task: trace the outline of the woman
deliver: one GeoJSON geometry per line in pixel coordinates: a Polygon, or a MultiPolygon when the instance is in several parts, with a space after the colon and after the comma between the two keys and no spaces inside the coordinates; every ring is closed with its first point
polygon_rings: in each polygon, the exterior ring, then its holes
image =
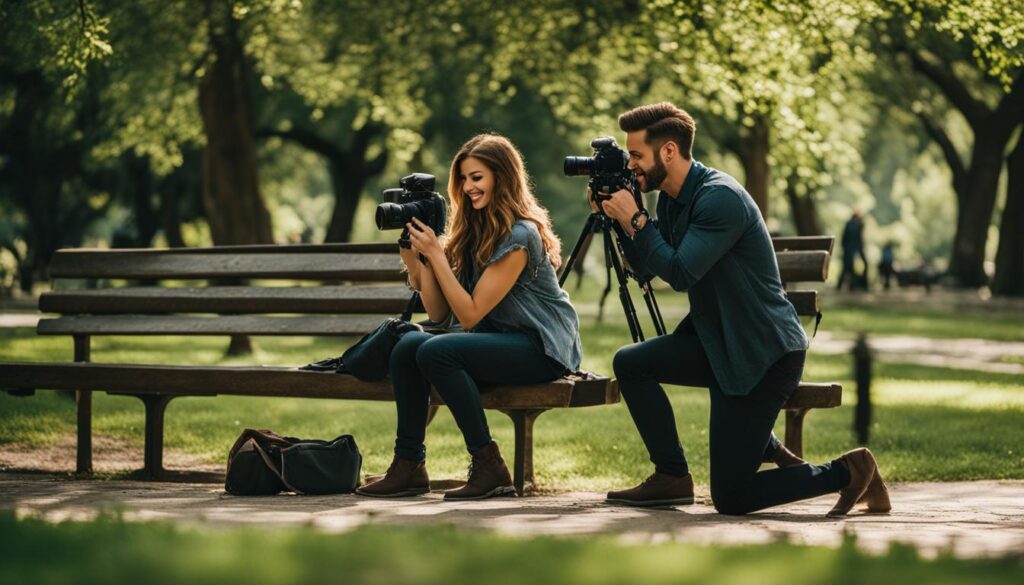
{"type": "Polygon", "coordinates": [[[440,393],[462,432],[472,461],[466,486],[445,494],[445,500],[469,500],[516,493],[508,470],[489,432],[480,397],[484,384],[534,384],[552,380],[578,368],[582,357],[578,317],[566,294],[558,285],[555,269],[560,265],[560,242],[551,227],[548,213],[533,196],[521,155],[507,138],[487,133],[470,139],[456,154],[451,166],[448,189],[451,205],[445,241],[441,242],[430,228],[417,220],[408,225],[412,249],[400,251],[409,272],[410,287],[419,290],[430,320],[438,322],[453,314],[466,333],[434,336],[419,332],[407,333],[395,347],[389,362],[398,415],[394,460],[383,478],[357,490],[358,494],[381,497],[409,496],[429,492],[424,441],[431,385],[440,393]]]}

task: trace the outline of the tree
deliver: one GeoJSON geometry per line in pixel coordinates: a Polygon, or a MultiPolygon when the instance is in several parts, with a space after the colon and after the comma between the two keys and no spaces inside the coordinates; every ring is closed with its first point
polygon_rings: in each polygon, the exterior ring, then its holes
{"type": "Polygon", "coordinates": [[[962,286],[975,287],[988,283],[984,268],[986,243],[996,201],[999,182],[1009,141],[1024,119],[1024,56],[1020,31],[1024,25],[1024,18],[1016,2],[996,0],[974,4],[970,8],[952,2],[879,1],[883,42],[904,59],[899,64],[906,68],[907,74],[925,82],[961,115],[973,133],[969,157],[963,157],[926,96],[919,109],[922,122],[942,151],[950,168],[958,204],[957,225],[948,273],[962,286]]]}
{"type": "Polygon", "coordinates": [[[106,41],[107,21],[97,16],[88,5],[45,1],[30,3],[6,1],[0,3],[0,19],[4,24],[4,34],[0,39],[0,100],[5,104],[0,110],[0,198],[12,202],[19,233],[5,237],[4,245],[17,259],[20,288],[30,293],[35,280],[41,276],[54,251],[62,246],[78,244],[91,221],[103,214],[110,199],[93,199],[87,160],[96,135],[98,91],[96,85],[88,82],[87,72],[111,51],[106,41]],[[24,241],[24,249],[18,245],[18,240],[24,241]]]}

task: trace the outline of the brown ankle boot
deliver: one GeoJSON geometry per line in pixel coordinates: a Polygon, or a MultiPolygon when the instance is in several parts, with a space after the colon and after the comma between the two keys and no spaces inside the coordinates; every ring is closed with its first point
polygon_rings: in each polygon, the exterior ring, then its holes
{"type": "Polygon", "coordinates": [[[489,445],[473,453],[466,485],[461,488],[446,492],[443,500],[450,501],[474,500],[506,495],[516,495],[511,476],[507,467],[499,452],[498,445],[492,441],[489,445]]]}
{"type": "Polygon", "coordinates": [[[647,507],[681,505],[690,505],[694,503],[694,490],[692,478],[690,474],[681,477],[655,472],[639,485],[631,489],[607,492],[606,502],[639,507],[647,507]]]}
{"type": "Polygon", "coordinates": [[[780,444],[769,460],[777,465],[778,468],[792,467],[807,464],[807,462],[788,449],[785,445],[780,444]]]}
{"type": "Polygon", "coordinates": [[[877,464],[871,452],[865,448],[861,448],[849,452],[840,457],[839,462],[848,470],[850,477],[850,481],[848,485],[840,490],[840,497],[836,504],[828,513],[829,517],[843,516],[847,514],[866,492],[877,470],[877,464]]]}
{"type": "Polygon", "coordinates": [[[887,513],[891,511],[891,503],[888,491],[880,473],[880,470],[876,469],[875,473],[863,495],[858,499],[857,504],[866,503],[868,512],[873,513],[887,513]]]}
{"type": "Polygon", "coordinates": [[[430,492],[429,480],[425,466],[425,462],[404,459],[395,456],[384,477],[356,490],[357,494],[373,497],[403,497],[423,494],[430,492]]]}

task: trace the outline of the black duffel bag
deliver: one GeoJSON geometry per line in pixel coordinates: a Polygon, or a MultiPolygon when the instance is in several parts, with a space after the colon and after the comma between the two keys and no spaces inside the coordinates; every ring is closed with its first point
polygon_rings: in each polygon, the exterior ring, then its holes
{"type": "Polygon", "coordinates": [[[352,435],[343,435],[331,441],[280,436],[268,430],[245,429],[229,451],[225,490],[232,495],[272,495],[284,491],[310,495],[352,493],[359,484],[362,458],[352,435]]]}

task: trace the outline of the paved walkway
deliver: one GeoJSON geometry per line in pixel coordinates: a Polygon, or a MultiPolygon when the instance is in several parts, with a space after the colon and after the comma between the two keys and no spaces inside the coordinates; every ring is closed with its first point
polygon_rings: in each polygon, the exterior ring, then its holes
{"type": "Polygon", "coordinates": [[[455,504],[442,502],[438,493],[408,499],[382,500],[353,496],[316,496],[234,497],[225,494],[221,485],[60,479],[53,476],[0,473],[0,508],[54,520],[87,519],[106,509],[119,509],[130,520],[156,519],[208,525],[314,526],[325,531],[346,531],[365,524],[394,525],[448,524],[487,529],[510,535],[573,535],[610,534],[632,543],[676,541],[733,544],[770,542],[781,538],[800,544],[838,546],[846,532],[855,534],[864,550],[882,552],[893,542],[911,543],[928,557],[946,551],[960,557],[984,557],[1024,554],[1024,481],[998,481],[898,484],[891,487],[894,511],[891,515],[855,515],[836,520],[823,516],[835,500],[832,495],[741,518],[718,515],[705,500],[693,506],[654,510],[607,506],[599,493],[572,493],[522,498],[503,498],[455,504]]]}

